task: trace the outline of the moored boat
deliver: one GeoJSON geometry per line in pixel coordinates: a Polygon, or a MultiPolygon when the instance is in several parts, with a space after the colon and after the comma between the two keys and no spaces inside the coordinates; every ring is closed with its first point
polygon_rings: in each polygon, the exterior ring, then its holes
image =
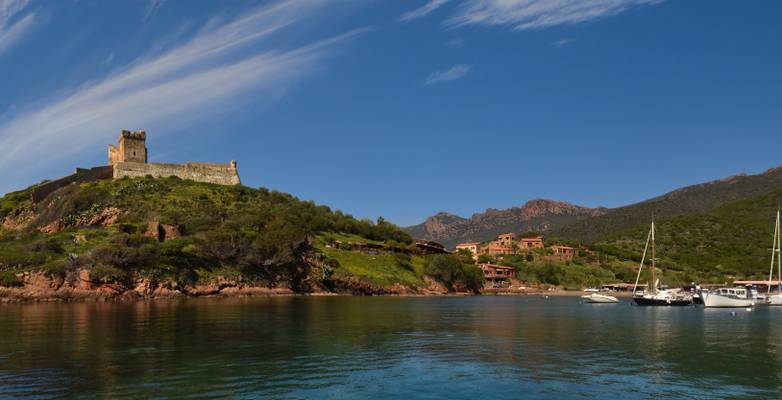
{"type": "Polygon", "coordinates": [[[772,253],[768,284],[767,285],[768,290],[765,301],[765,304],[772,306],[782,306],[782,255],[780,255],[780,247],[782,247],[782,225],[780,221],[780,210],[777,210],[776,223],[772,248],[772,253]],[[777,283],[777,287],[778,293],[773,295],[771,293],[773,275],[775,262],[776,260],[779,280],[777,283]]]}
{"type": "Polygon", "coordinates": [[[670,289],[662,290],[658,289],[659,281],[656,277],[655,229],[655,225],[653,221],[649,232],[639,268],[637,277],[633,291],[633,300],[637,306],[684,306],[691,305],[693,301],[692,296],[678,289],[670,289]],[[647,251],[651,242],[651,264],[650,268],[651,276],[648,293],[637,293],[636,291],[643,267],[647,251]]]}
{"type": "Polygon", "coordinates": [[[603,304],[612,303],[617,303],[620,301],[616,297],[608,295],[597,293],[590,293],[592,294],[580,296],[585,303],[599,303],[603,304]]]}
{"type": "Polygon", "coordinates": [[[748,293],[747,288],[720,288],[713,291],[701,293],[705,307],[710,308],[743,308],[755,306],[755,302],[748,293]]]}

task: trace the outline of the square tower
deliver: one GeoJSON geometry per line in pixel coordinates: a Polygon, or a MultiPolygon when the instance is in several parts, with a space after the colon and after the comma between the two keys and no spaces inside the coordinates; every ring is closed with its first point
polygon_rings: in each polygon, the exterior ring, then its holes
{"type": "Polygon", "coordinates": [[[148,163],[147,150],[145,144],[146,136],[146,132],[142,130],[136,131],[122,130],[120,134],[117,146],[109,145],[108,152],[108,157],[109,165],[114,165],[121,162],[148,163]]]}

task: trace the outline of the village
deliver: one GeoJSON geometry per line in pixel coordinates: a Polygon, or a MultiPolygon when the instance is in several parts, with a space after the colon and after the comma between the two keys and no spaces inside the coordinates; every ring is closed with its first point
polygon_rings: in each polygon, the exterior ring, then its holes
{"type": "MultiPolygon", "coordinates": [[[[507,265],[501,265],[502,260],[507,256],[523,256],[529,261],[556,262],[571,262],[578,254],[579,249],[557,244],[546,247],[544,236],[539,235],[518,237],[513,233],[504,233],[498,235],[496,239],[485,243],[475,242],[468,242],[460,243],[455,246],[456,251],[468,251],[476,262],[478,267],[483,271],[487,289],[506,289],[511,287],[511,283],[515,278],[514,273],[515,267],[507,265]]],[[[587,249],[580,249],[586,253],[593,254],[587,249]]]]}

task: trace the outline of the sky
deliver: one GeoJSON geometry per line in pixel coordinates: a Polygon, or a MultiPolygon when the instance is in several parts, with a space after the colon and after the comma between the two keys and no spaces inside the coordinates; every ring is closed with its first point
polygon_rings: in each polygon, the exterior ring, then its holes
{"type": "Polygon", "coordinates": [[[401,225],[416,224],[440,210],[464,216],[487,209],[518,206],[534,198],[549,198],[586,206],[614,207],[641,201],[677,188],[744,172],[758,173],[782,163],[782,23],[782,1],[661,0],[349,0],[207,1],[191,0],[75,1],[0,0],[0,194],[22,189],[42,180],[67,175],[76,168],[106,165],[107,145],[115,142],[121,129],[146,129],[150,162],[237,161],[243,185],[279,190],[364,218],[382,217],[401,225]]]}

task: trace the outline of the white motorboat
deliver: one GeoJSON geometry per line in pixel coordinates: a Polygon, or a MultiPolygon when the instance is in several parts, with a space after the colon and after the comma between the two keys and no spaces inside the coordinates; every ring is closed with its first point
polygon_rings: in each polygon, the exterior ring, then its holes
{"type": "Polygon", "coordinates": [[[620,301],[616,297],[608,295],[597,293],[590,293],[592,294],[580,296],[585,303],[617,303],[620,301]]]}
{"type": "Polygon", "coordinates": [[[749,296],[746,288],[720,288],[713,291],[700,293],[703,298],[704,306],[708,308],[743,308],[755,306],[755,301],[749,296]]]}
{"type": "Polygon", "coordinates": [[[767,300],[767,304],[773,306],[782,306],[782,295],[780,294],[770,296],[767,300]]]}

